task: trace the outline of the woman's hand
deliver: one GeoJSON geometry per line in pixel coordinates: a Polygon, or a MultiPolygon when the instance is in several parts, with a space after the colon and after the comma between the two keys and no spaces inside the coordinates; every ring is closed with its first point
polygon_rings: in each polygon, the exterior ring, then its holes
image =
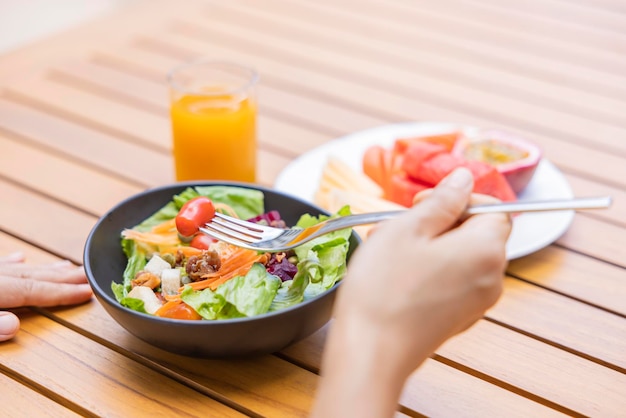
{"type": "Polygon", "coordinates": [[[502,291],[502,280],[506,264],[505,247],[511,228],[509,216],[502,214],[475,215],[465,219],[462,214],[472,198],[473,178],[467,169],[458,169],[441,183],[431,193],[417,197],[418,204],[403,215],[380,225],[354,254],[349,266],[349,272],[340,288],[335,307],[335,320],[331,327],[324,356],[319,397],[314,412],[318,416],[392,416],[405,379],[447,339],[471,326],[496,302],[502,291]]]}
{"type": "MultiPolygon", "coordinates": [[[[91,298],[92,292],[82,267],[78,267],[67,261],[42,264],[30,264],[24,262],[24,256],[18,252],[4,257],[0,257],[0,308],[14,308],[26,306],[34,306],[45,307],[83,303],[91,298]]],[[[0,341],[4,341],[14,337],[19,330],[19,319],[12,312],[0,311],[0,341]]]]}

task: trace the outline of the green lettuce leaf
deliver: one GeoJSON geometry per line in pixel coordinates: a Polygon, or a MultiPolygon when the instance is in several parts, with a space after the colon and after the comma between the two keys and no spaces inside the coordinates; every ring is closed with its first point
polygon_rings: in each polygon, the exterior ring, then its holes
{"type": "MultiPolygon", "coordinates": [[[[264,196],[262,192],[257,190],[228,186],[201,186],[193,188],[187,188],[177,195],[173,196],[172,200],[152,215],[133,228],[143,232],[149,231],[154,226],[176,217],[181,207],[188,201],[199,196],[205,196],[216,202],[227,204],[243,219],[249,219],[264,212],[264,196]]],[[[119,302],[131,289],[130,283],[137,273],[144,268],[150,251],[137,245],[135,241],[121,238],[121,245],[128,260],[123,276],[123,288],[114,288],[114,294],[119,302]]],[[[112,286],[117,285],[114,281],[112,286]]]]}
{"type": "Polygon", "coordinates": [[[123,297],[120,301],[121,305],[136,311],[143,313],[147,313],[145,309],[145,305],[143,301],[139,299],[135,298],[123,297]]]}
{"type": "Polygon", "coordinates": [[[216,289],[216,293],[220,295],[237,309],[237,311],[247,316],[254,316],[267,312],[282,282],[279,278],[267,272],[265,266],[259,263],[254,263],[248,272],[245,276],[239,276],[227,281],[216,289]]]}
{"type": "Polygon", "coordinates": [[[324,272],[318,260],[312,259],[306,259],[298,263],[298,270],[293,279],[283,282],[270,306],[270,311],[280,310],[299,303],[305,299],[305,292],[312,282],[320,282],[324,272]]]}
{"type": "Polygon", "coordinates": [[[174,196],[166,205],[135,227],[135,229],[144,232],[149,230],[154,226],[176,217],[180,209],[188,201],[199,196],[204,196],[209,198],[215,202],[224,203],[231,207],[241,219],[248,219],[263,213],[264,209],[264,197],[263,192],[256,190],[230,186],[198,186],[196,187],[189,187],[179,194],[174,196]]]}
{"type": "Polygon", "coordinates": [[[198,186],[196,190],[199,194],[207,197],[216,202],[220,202],[229,205],[237,214],[242,219],[249,219],[264,213],[264,196],[262,191],[240,187],[224,186],[206,186],[202,187],[198,186]]]}
{"type": "Polygon", "coordinates": [[[121,303],[131,289],[131,282],[137,273],[144,268],[147,262],[146,253],[140,249],[133,240],[122,239],[121,242],[122,249],[128,260],[123,275],[123,283],[117,283],[112,281],[111,287],[117,301],[121,303]]]}
{"type": "Polygon", "coordinates": [[[113,282],[112,281],[111,288],[116,299],[121,304],[121,300],[126,296],[128,292],[125,289],[124,285],[119,283],[113,282]]]}
{"type": "Polygon", "coordinates": [[[181,299],[196,310],[203,318],[211,320],[218,319],[226,319],[259,315],[267,312],[281,284],[281,279],[268,273],[263,265],[259,263],[254,263],[248,273],[244,276],[238,276],[219,286],[214,293],[209,288],[201,291],[195,291],[188,285],[181,294],[181,299]]]}
{"type": "Polygon", "coordinates": [[[221,295],[216,294],[208,288],[201,291],[194,291],[190,286],[186,286],[181,294],[181,300],[189,305],[200,315],[205,319],[211,320],[218,319],[222,310],[227,302],[221,295]]]}
{"type": "MultiPolygon", "coordinates": [[[[262,264],[255,263],[246,275],[233,278],[220,286],[214,291],[207,289],[195,292],[191,287],[186,287],[181,295],[181,299],[196,310],[205,319],[211,320],[234,318],[257,315],[291,306],[318,295],[329,289],[345,275],[351,229],[344,229],[320,237],[295,249],[296,254],[299,260],[297,273],[293,280],[283,282],[277,277],[268,273],[262,264]]],[[[214,201],[227,204],[235,210],[240,218],[246,219],[254,217],[264,212],[264,197],[262,191],[228,186],[207,186],[185,189],[170,202],[150,217],[134,228],[144,232],[158,224],[175,217],[182,206],[189,200],[200,195],[208,197],[214,201]]],[[[122,284],[112,282],[112,290],[117,300],[123,305],[141,312],[145,312],[142,301],[126,297],[131,288],[130,283],[137,273],[145,267],[150,249],[137,245],[134,241],[122,239],[122,248],[128,259],[122,284]]],[[[301,217],[296,226],[301,227],[312,226],[330,217],[322,215],[317,217],[306,214],[301,217]]],[[[345,206],[331,217],[350,215],[349,206],[345,206]]]]}
{"type": "MultiPolygon", "coordinates": [[[[323,273],[320,280],[312,280],[304,294],[306,299],[321,293],[329,289],[338,281],[342,279],[346,272],[347,258],[349,247],[349,241],[352,230],[348,228],[326,234],[296,248],[294,250],[299,260],[305,260],[310,259],[318,261],[323,273]]],[[[314,225],[330,217],[323,215],[316,217],[307,214],[301,217],[296,226],[299,227],[306,227],[314,225]]],[[[348,206],[344,206],[332,217],[345,216],[350,215],[350,210],[348,206]]]]}

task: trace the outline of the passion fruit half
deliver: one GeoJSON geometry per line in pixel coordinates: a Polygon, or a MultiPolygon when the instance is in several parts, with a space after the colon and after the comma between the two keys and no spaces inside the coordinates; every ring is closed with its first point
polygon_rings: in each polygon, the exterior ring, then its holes
{"type": "Polygon", "coordinates": [[[494,166],[505,178],[515,193],[519,194],[528,184],[533,176],[542,156],[541,150],[536,144],[512,134],[503,131],[489,130],[483,130],[477,132],[465,133],[458,139],[453,149],[452,153],[468,160],[480,161],[494,166]]]}

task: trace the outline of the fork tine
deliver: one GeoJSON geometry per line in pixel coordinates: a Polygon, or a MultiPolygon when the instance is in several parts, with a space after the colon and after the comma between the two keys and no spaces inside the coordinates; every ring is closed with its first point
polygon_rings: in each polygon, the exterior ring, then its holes
{"type": "Polygon", "coordinates": [[[253,249],[255,248],[250,245],[250,242],[242,241],[236,238],[226,234],[224,234],[216,230],[211,228],[201,227],[200,231],[218,240],[234,245],[244,248],[253,249]]]}
{"type": "Polygon", "coordinates": [[[206,227],[212,226],[221,231],[227,233],[231,231],[236,234],[242,234],[249,237],[256,239],[261,239],[263,235],[263,231],[249,229],[230,222],[214,218],[213,220],[205,225],[206,227]]]}
{"type": "Polygon", "coordinates": [[[241,229],[235,227],[234,225],[240,226],[248,230],[262,232],[266,229],[262,225],[232,217],[216,212],[212,222],[218,222],[223,225],[230,224],[229,226],[234,230],[238,230],[241,231],[241,229]]]}
{"type": "Polygon", "coordinates": [[[221,234],[232,238],[230,240],[234,239],[245,242],[250,243],[257,241],[261,238],[260,237],[235,230],[224,226],[215,222],[211,222],[206,224],[204,228],[200,229],[205,229],[212,232],[214,231],[221,234]]]}

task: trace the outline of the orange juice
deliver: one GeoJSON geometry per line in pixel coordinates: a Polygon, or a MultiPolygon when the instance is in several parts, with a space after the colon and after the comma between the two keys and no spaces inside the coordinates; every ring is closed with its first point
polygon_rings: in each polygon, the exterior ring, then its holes
{"type": "Polygon", "coordinates": [[[248,182],[255,182],[256,152],[256,104],[252,97],[238,98],[231,95],[182,95],[174,100],[171,105],[171,116],[173,135],[173,148],[177,180],[228,180],[248,182]]]}

